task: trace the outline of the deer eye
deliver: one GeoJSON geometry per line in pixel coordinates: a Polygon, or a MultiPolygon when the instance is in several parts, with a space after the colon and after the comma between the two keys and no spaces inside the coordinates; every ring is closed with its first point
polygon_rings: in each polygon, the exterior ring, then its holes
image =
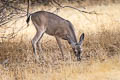
{"type": "Polygon", "coordinates": [[[78,52],[75,48],[74,52],[77,53],[78,52]]]}

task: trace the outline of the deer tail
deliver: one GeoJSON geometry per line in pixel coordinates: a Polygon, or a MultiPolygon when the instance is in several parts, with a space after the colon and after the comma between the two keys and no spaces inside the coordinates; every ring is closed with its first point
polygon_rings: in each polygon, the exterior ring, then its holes
{"type": "Polygon", "coordinates": [[[31,14],[27,17],[26,23],[27,21],[27,25],[29,23],[31,14]]]}

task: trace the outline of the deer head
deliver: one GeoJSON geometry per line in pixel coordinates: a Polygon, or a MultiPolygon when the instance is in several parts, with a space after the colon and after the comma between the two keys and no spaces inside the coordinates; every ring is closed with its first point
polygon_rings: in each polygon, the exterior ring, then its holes
{"type": "Polygon", "coordinates": [[[71,43],[72,47],[73,50],[75,55],[77,58],[77,60],[81,60],[80,56],[82,52],[82,45],[84,38],[84,33],[82,33],[80,37],[80,38],[79,42],[75,42],[77,43],[73,42],[71,43]]]}

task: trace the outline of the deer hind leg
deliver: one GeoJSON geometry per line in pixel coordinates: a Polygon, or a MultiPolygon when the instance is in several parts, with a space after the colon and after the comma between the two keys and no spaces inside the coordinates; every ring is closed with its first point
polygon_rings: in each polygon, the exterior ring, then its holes
{"type": "Polygon", "coordinates": [[[40,41],[44,33],[43,33],[39,39],[37,43],[37,46],[39,51],[42,52],[42,50],[41,46],[40,41]]]}
{"type": "Polygon", "coordinates": [[[56,35],[55,37],[59,47],[62,54],[63,60],[64,58],[64,53],[63,55],[64,50],[63,52],[63,47],[60,40],[56,35]]]}
{"type": "Polygon", "coordinates": [[[32,40],[33,51],[35,56],[37,59],[38,61],[38,59],[37,56],[38,58],[37,53],[37,49],[38,45],[37,47],[38,42],[41,38],[44,32],[42,31],[37,31],[36,34],[32,40]]]}

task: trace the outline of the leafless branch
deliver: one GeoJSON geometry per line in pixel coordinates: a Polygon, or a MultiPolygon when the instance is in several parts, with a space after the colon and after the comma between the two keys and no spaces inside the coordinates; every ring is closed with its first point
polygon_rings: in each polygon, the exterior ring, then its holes
{"type": "MultiPolygon", "coordinates": [[[[13,26],[12,28],[11,26],[12,32],[10,33],[5,36],[0,37],[0,38],[5,39],[10,39],[8,40],[15,38],[19,32],[27,28],[26,24],[22,25],[17,31],[15,31],[13,26]]],[[[16,19],[11,25],[15,24],[17,21],[16,19]]]]}
{"type": "Polygon", "coordinates": [[[1,2],[0,9],[0,28],[3,24],[4,25],[13,20],[14,20],[15,17],[21,17],[21,15],[24,15],[28,13],[22,8],[18,6],[20,5],[18,3],[14,3],[14,1],[6,0],[2,0],[4,1],[0,1],[1,2]],[[17,6],[16,7],[16,5],[17,5],[17,6]]]}
{"type": "Polygon", "coordinates": [[[77,8],[70,6],[64,6],[59,3],[55,0],[53,0],[52,4],[56,3],[54,4],[56,4],[61,8],[57,8],[56,11],[60,10],[62,8],[71,8],[77,10],[77,11],[89,14],[93,14],[100,15],[102,13],[98,13],[95,11],[89,11],[91,12],[81,10],[77,8]],[[53,2],[54,2],[55,3],[53,3],[53,2]]]}

